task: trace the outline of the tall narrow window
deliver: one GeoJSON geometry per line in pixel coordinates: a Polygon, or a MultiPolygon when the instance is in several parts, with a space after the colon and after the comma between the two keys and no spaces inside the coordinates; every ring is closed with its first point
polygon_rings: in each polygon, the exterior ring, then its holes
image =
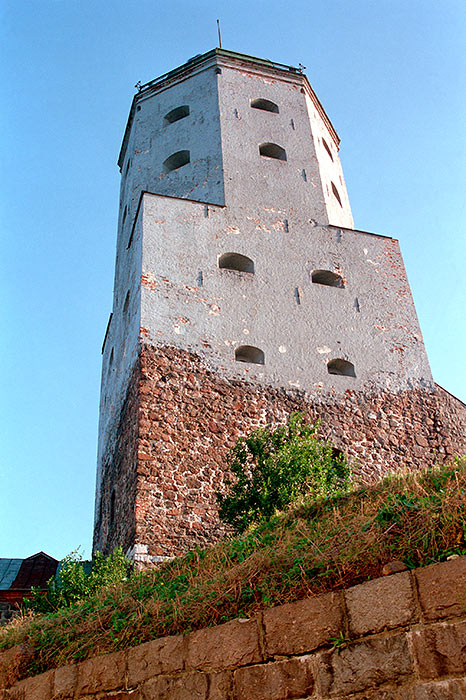
{"type": "Polygon", "coordinates": [[[329,286],[343,288],[344,286],[343,280],[341,276],[331,271],[327,270],[314,270],[311,275],[311,279],[313,283],[329,286]]]}
{"type": "Polygon", "coordinates": [[[259,98],[251,101],[251,107],[257,109],[274,113],[279,113],[279,109],[278,105],[271,101],[263,98],[259,98]]]}
{"type": "Polygon", "coordinates": [[[331,185],[333,193],[341,207],[342,205],[342,204],[340,196],[338,191],[334,183],[332,182],[331,181],[331,185]]]}
{"type": "Polygon", "coordinates": [[[326,141],[322,137],[322,142],[324,147],[332,161],[334,160],[330,149],[326,141]]]}
{"type": "Polygon", "coordinates": [[[265,364],[265,359],[264,352],[260,349],[256,347],[252,346],[239,346],[235,351],[235,360],[241,362],[259,364],[265,364]]]}
{"type": "Polygon", "coordinates": [[[254,273],[254,262],[249,257],[236,253],[225,253],[219,257],[218,263],[219,269],[225,269],[234,270],[242,272],[254,273]]]}
{"type": "Polygon", "coordinates": [[[346,376],[355,377],[355,372],[354,365],[350,362],[343,359],[337,358],[329,361],[327,365],[328,373],[335,375],[342,375],[346,376]]]}
{"type": "Polygon", "coordinates": [[[190,109],[188,105],[182,105],[172,110],[164,116],[164,125],[168,125],[186,117],[190,114],[190,109]]]}
{"type": "Polygon", "coordinates": [[[125,298],[123,309],[123,313],[127,313],[129,307],[130,295],[130,291],[128,291],[125,298]]]}
{"type": "Polygon", "coordinates": [[[286,152],[284,148],[283,148],[277,144],[271,143],[263,143],[259,145],[259,152],[261,156],[280,160],[285,161],[287,160],[286,152]]]}
{"type": "Polygon", "coordinates": [[[190,162],[190,151],[186,150],[182,150],[175,153],[170,156],[164,161],[163,166],[164,172],[169,172],[178,169],[182,167],[190,162]]]}

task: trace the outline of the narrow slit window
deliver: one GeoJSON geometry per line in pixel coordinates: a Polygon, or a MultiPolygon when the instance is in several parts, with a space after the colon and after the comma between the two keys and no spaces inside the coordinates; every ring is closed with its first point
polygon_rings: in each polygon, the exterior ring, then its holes
{"type": "Polygon", "coordinates": [[[322,138],[322,142],[324,147],[332,161],[333,163],[333,156],[331,152],[330,148],[325,140],[325,139],[322,138]]]}
{"type": "Polygon", "coordinates": [[[332,182],[331,181],[331,185],[333,193],[341,207],[342,205],[342,204],[340,196],[338,191],[334,183],[332,182]]]}
{"type": "Polygon", "coordinates": [[[344,287],[344,285],[342,277],[336,273],[329,270],[314,270],[311,275],[311,279],[312,283],[320,284],[321,285],[342,288],[344,287]]]}
{"type": "Polygon", "coordinates": [[[254,273],[254,264],[253,260],[246,256],[236,253],[225,253],[219,257],[218,262],[219,269],[235,270],[241,272],[254,273]]]}
{"type": "Polygon", "coordinates": [[[259,145],[259,152],[261,156],[280,160],[285,161],[287,160],[286,152],[284,148],[274,143],[263,143],[259,145]]]}
{"type": "Polygon", "coordinates": [[[356,376],[354,366],[351,362],[340,358],[336,358],[329,361],[327,365],[327,369],[329,374],[336,375],[340,375],[354,377],[356,376]]]}
{"type": "Polygon", "coordinates": [[[247,345],[236,348],[235,353],[235,360],[241,362],[259,364],[265,364],[265,359],[264,352],[260,349],[256,347],[247,345]]]}
{"type": "Polygon", "coordinates": [[[279,113],[279,108],[277,104],[269,100],[263,98],[259,98],[251,101],[251,106],[252,108],[270,112],[275,113],[279,113]]]}
{"type": "Polygon", "coordinates": [[[182,150],[175,153],[170,156],[165,160],[163,164],[163,168],[166,173],[176,170],[182,167],[190,162],[190,151],[186,150],[182,150]]]}
{"type": "Polygon", "coordinates": [[[123,313],[127,313],[129,306],[130,296],[130,292],[128,291],[126,295],[124,304],[123,309],[123,313]]]}
{"type": "Polygon", "coordinates": [[[113,489],[111,496],[110,502],[110,506],[109,521],[110,525],[113,525],[115,517],[115,503],[116,499],[115,495],[115,491],[113,489]]]}
{"type": "Polygon", "coordinates": [[[182,105],[172,110],[164,116],[164,125],[171,124],[182,119],[186,117],[190,114],[190,109],[188,105],[182,105]]]}

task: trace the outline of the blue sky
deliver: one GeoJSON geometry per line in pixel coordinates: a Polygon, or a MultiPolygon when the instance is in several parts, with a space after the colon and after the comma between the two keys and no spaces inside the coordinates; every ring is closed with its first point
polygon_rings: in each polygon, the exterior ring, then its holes
{"type": "Polygon", "coordinates": [[[397,237],[401,245],[435,381],[466,401],[465,339],[466,167],[466,7],[463,0],[268,0],[233,0],[226,2],[171,0],[2,0],[1,133],[1,347],[0,557],[25,557],[41,549],[58,559],[80,545],[90,554],[93,516],[101,347],[111,305],[119,182],[117,158],[136,81],[148,81],[217,45],[216,17],[221,17],[223,47],[297,66],[300,61],[342,140],[341,155],[356,228],[397,237]]]}

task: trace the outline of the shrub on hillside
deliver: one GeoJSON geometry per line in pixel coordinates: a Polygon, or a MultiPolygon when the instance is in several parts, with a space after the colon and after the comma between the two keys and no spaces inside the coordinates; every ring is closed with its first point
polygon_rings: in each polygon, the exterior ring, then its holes
{"type": "Polygon", "coordinates": [[[47,582],[47,588],[45,592],[35,588],[31,590],[32,597],[24,601],[25,608],[36,612],[44,613],[53,612],[62,608],[66,608],[87,598],[97,591],[107,586],[118,584],[126,580],[130,571],[131,563],[124,555],[120,546],[112,554],[105,556],[97,552],[93,562],[83,562],[78,549],[66,556],[60,563],[57,574],[47,582]]]}
{"type": "Polygon", "coordinates": [[[301,414],[293,413],[287,425],[274,428],[260,428],[245,438],[241,438],[227,456],[227,465],[232,476],[226,479],[226,493],[216,492],[220,518],[233,527],[236,532],[243,532],[251,523],[269,519],[276,511],[281,510],[301,496],[305,495],[315,499],[349,491],[350,469],[347,459],[328,442],[318,439],[318,424],[305,423],[301,414]]]}

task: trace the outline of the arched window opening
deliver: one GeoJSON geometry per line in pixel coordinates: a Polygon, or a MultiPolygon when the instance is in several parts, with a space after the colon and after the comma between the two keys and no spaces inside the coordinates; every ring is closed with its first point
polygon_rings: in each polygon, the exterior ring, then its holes
{"type": "Polygon", "coordinates": [[[186,150],[182,150],[175,153],[170,156],[164,161],[163,166],[164,172],[169,172],[180,168],[190,162],[190,151],[186,150]]]}
{"type": "Polygon", "coordinates": [[[128,291],[125,298],[123,309],[123,313],[127,313],[129,307],[130,293],[129,291],[128,291]]]}
{"type": "Polygon", "coordinates": [[[236,348],[235,353],[235,360],[241,362],[259,364],[265,364],[265,359],[264,352],[260,349],[256,347],[246,345],[236,348]]]}
{"type": "Polygon", "coordinates": [[[257,109],[274,113],[279,113],[279,109],[278,105],[271,101],[263,98],[259,98],[251,101],[251,107],[257,109]]]}
{"type": "Polygon", "coordinates": [[[332,190],[335,197],[340,205],[341,207],[342,205],[342,204],[340,196],[338,191],[334,183],[332,182],[331,181],[332,190]]]}
{"type": "Polygon", "coordinates": [[[346,376],[355,377],[355,372],[354,365],[350,362],[346,360],[339,358],[335,358],[337,359],[330,360],[327,364],[328,373],[335,375],[342,375],[346,376]]]}
{"type": "Polygon", "coordinates": [[[164,116],[164,122],[165,125],[171,124],[177,121],[186,117],[190,114],[190,109],[188,105],[182,105],[172,110],[164,116]]]}
{"type": "Polygon", "coordinates": [[[263,143],[259,145],[259,152],[261,156],[280,160],[285,161],[287,160],[286,152],[284,148],[283,148],[277,144],[271,143],[263,143]]]}
{"type": "Polygon", "coordinates": [[[343,288],[344,286],[343,280],[341,276],[331,271],[327,270],[314,270],[311,275],[312,283],[320,284],[322,285],[343,288]]]}
{"type": "Polygon", "coordinates": [[[322,142],[324,147],[332,161],[334,160],[330,149],[326,141],[322,137],[322,142]]]}
{"type": "Polygon", "coordinates": [[[254,264],[253,260],[246,256],[236,253],[225,253],[219,257],[218,263],[219,269],[227,269],[242,272],[254,273],[254,264]]]}

